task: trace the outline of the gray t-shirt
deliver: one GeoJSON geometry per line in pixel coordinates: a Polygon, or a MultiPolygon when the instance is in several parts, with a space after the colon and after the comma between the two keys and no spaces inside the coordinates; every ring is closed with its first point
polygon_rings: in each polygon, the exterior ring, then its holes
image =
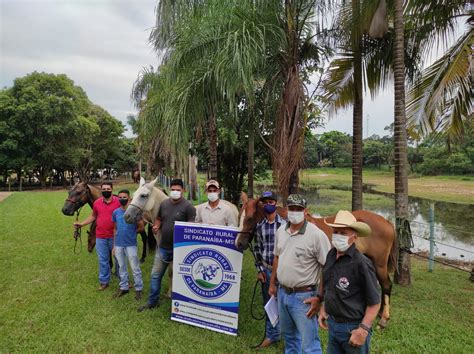
{"type": "Polygon", "coordinates": [[[196,209],[190,202],[182,198],[178,203],[173,203],[171,199],[167,199],[161,204],[157,215],[161,221],[161,229],[162,235],[160,245],[160,247],[167,249],[173,249],[173,245],[174,225],[175,221],[194,222],[196,214],[196,209]]]}

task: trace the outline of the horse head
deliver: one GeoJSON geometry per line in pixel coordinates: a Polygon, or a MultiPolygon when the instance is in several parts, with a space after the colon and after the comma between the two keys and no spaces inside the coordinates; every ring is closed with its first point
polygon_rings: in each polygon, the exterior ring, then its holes
{"type": "MultiPolygon", "coordinates": [[[[139,221],[143,218],[145,213],[150,214],[154,214],[153,211],[157,212],[157,210],[162,201],[168,197],[159,189],[154,186],[158,183],[158,178],[148,183],[141,177],[139,188],[135,192],[131,201],[124,215],[124,218],[127,223],[135,223],[139,221]]],[[[151,215],[153,219],[157,215],[151,215]]]]}
{"type": "Polygon", "coordinates": [[[78,182],[69,190],[67,199],[65,201],[62,209],[62,213],[67,216],[71,216],[79,209],[84,205],[90,202],[90,191],[88,185],[84,182],[78,182]]]}
{"type": "Polygon", "coordinates": [[[259,222],[263,219],[265,215],[263,211],[263,204],[259,197],[259,199],[248,198],[246,193],[242,192],[241,195],[242,206],[239,227],[239,232],[235,241],[235,245],[237,249],[242,250],[246,249],[253,238],[255,228],[258,222],[259,222]]]}

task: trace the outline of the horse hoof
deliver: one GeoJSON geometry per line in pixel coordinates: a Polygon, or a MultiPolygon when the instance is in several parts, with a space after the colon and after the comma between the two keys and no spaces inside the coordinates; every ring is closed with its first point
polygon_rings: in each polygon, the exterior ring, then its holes
{"type": "Polygon", "coordinates": [[[378,323],[377,326],[378,329],[382,330],[386,328],[388,324],[388,320],[387,320],[383,318],[381,318],[378,323]]]}

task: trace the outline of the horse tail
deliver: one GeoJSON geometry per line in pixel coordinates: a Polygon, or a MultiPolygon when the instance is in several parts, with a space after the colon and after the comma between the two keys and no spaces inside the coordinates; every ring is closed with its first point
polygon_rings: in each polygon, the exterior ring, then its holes
{"type": "Polygon", "coordinates": [[[398,255],[399,253],[398,240],[395,229],[392,224],[391,224],[393,235],[394,235],[388,261],[388,272],[397,271],[398,271],[398,255]]]}

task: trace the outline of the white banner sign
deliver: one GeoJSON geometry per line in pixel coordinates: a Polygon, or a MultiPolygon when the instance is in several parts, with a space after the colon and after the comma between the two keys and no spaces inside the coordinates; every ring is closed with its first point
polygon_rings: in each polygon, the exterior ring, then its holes
{"type": "Polygon", "coordinates": [[[242,252],[235,249],[235,240],[238,232],[237,228],[231,227],[180,222],[175,222],[174,234],[173,279],[171,319],[177,321],[237,336],[240,286],[242,263],[242,252]]]}

